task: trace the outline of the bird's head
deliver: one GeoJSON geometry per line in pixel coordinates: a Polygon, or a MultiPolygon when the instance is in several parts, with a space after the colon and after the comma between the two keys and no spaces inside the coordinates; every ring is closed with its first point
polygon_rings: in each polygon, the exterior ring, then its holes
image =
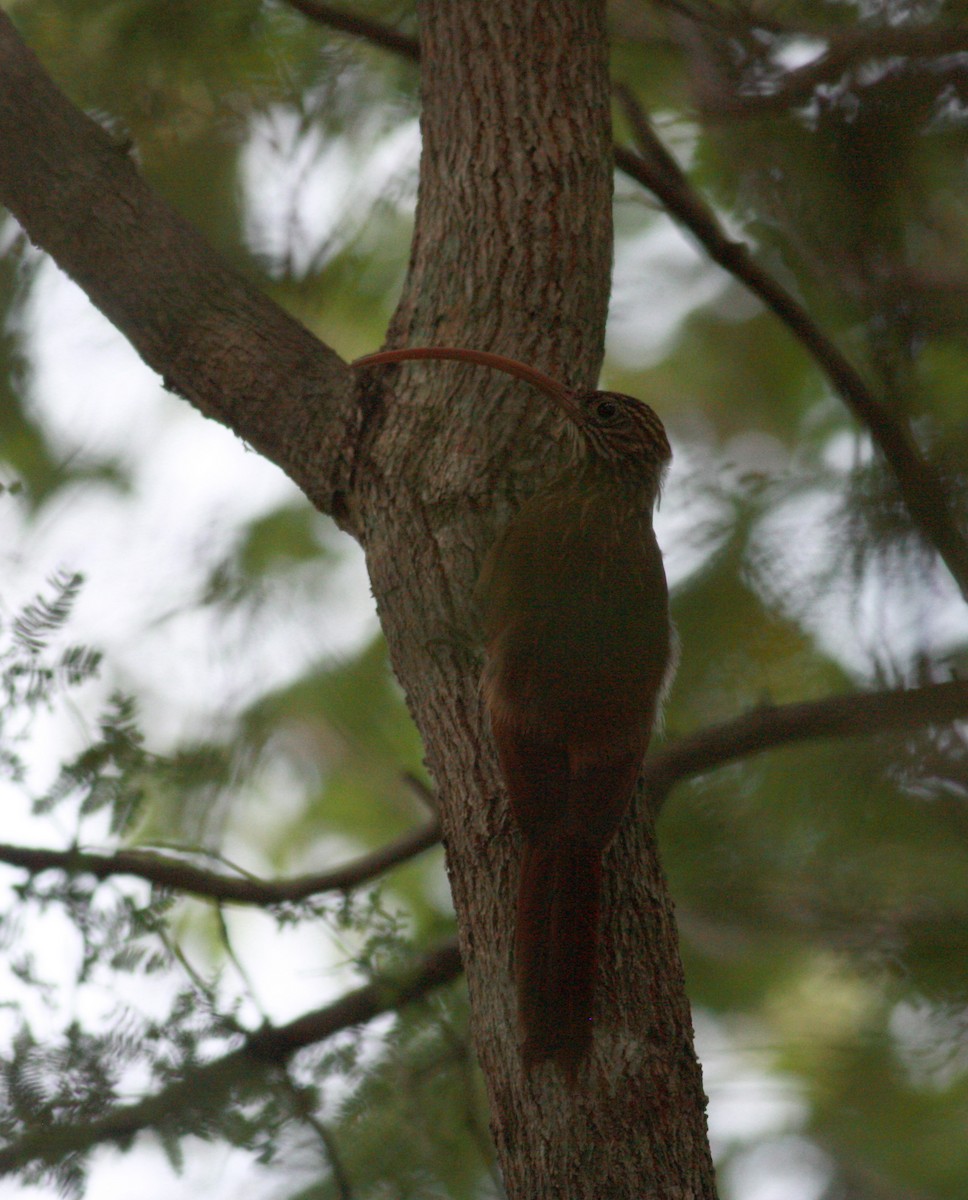
{"type": "Polygon", "coordinates": [[[577,392],[567,388],[552,377],[515,359],[489,352],[456,347],[412,347],[378,352],[355,360],[355,367],[427,359],[468,362],[494,369],[523,380],[552,400],[566,416],[573,435],[573,447],[579,462],[594,468],[606,467],[618,478],[649,487],[654,499],[672,454],[662,422],[650,406],[625,394],[602,391],[577,392]]]}

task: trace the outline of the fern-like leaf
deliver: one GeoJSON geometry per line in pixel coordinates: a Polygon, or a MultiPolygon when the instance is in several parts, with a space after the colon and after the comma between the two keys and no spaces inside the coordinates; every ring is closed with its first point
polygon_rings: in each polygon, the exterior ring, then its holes
{"type": "Polygon", "coordinates": [[[12,635],[14,642],[24,650],[32,654],[39,654],[47,645],[51,637],[66,625],[83,582],[81,573],[59,570],[47,581],[53,595],[39,594],[21,610],[13,622],[12,635]]]}

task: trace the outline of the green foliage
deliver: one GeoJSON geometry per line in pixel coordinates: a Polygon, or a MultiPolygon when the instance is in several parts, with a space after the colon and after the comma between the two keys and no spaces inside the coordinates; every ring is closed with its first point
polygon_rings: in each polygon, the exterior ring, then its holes
{"type": "MultiPolygon", "coordinates": [[[[180,920],[177,893],[118,877],[100,882],[84,871],[79,858],[73,871],[33,869],[13,890],[17,906],[0,920],[0,933],[15,997],[31,993],[59,1012],[58,995],[113,997],[107,1010],[86,1025],[66,1013],[64,1025],[41,1040],[15,998],[7,1002],[16,1019],[0,1064],[0,1140],[15,1147],[40,1136],[44,1150],[20,1172],[26,1183],[52,1182],[66,1195],[84,1195],[91,1148],[84,1131],[115,1119],[113,1139],[127,1148],[134,1130],[146,1124],[156,1131],[173,1167],[181,1169],[186,1136],[220,1141],[250,1151],[261,1161],[302,1154],[299,1130],[321,1131],[322,1098],[279,1065],[230,1055],[254,1028],[250,998],[227,983],[238,961],[220,912],[220,947],[203,973],[191,965],[183,944],[194,923],[180,920]],[[32,932],[47,914],[57,913],[70,930],[72,950],[50,967],[31,948],[32,932]],[[135,1077],[147,1099],[131,1106],[128,1081],[135,1077]],[[206,1067],[224,1058],[225,1070],[206,1067]]],[[[33,801],[34,812],[76,823],[78,844],[106,808],[112,836],[131,834],[150,795],[151,804],[172,807],[166,793],[225,782],[225,771],[214,771],[202,748],[182,749],[165,756],[148,752],[132,699],[112,694],[99,718],[97,734],[81,753],[64,763],[52,787],[33,801]]],[[[4,720],[17,729],[40,704],[53,710],[94,675],[99,657],[85,648],[71,647],[48,663],[52,642],[63,635],[82,584],[80,576],[60,574],[8,623],[8,647],[1,652],[4,720]]],[[[266,909],[280,929],[323,923],[339,941],[355,944],[354,963],[362,978],[392,978],[412,957],[405,914],[374,891],[319,897],[266,909]]],[[[441,1077],[452,1082],[458,1059],[461,1081],[472,1068],[464,1029],[454,1032],[445,1002],[438,998],[402,1022],[381,1053],[383,1072],[414,1075],[439,1104],[441,1077]],[[428,1037],[448,1046],[428,1056],[428,1037]]],[[[323,1057],[310,1051],[313,1080],[338,1071],[344,1096],[374,1086],[371,1068],[360,1065],[359,1040],[350,1032],[323,1057]]],[[[451,1142],[440,1167],[468,1179],[481,1169],[468,1166],[463,1150],[451,1142]]],[[[8,775],[26,788],[24,763],[11,752],[8,775]]],[[[375,1131],[357,1139],[358,1114],[347,1118],[349,1142],[363,1146],[375,1131]]],[[[358,1102],[345,1100],[347,1114],[358,1102]]]]}
{"type": "MultiPolygon", "coordinates": [[[[959,726],[902,735],[800,744],[742,760],[677,787],[661,818],[662,849],[677,901],[690,996],[776,1079],[792,1083],[804,1106],[793,1131],[824,1156],[824,1200],[957,1200],[968,1187],[966,784],[968,745],[959,726]]],[[[421,749],[378,637],[324,658],[317,637],[339,605],[323,588],[309,620],[293,606],[342,561],[333,532],[297,497],[246,508],[233,532],[168,610],[147,612],[140,630],[122,629],[102,657],[81,634],[67,641],[81,578],[68,570],[0,623],[0,778],[31,803],[50,843],[170,847],[191,864],[293,874],[374,850],[428,816],[404,773],[422,774],[421,749]],[[204,627],[206,651],[222,663],[253,647],[227,634],[257,613],[292,626],[295,668],[240,690],[170,696],[140,639],[183,617],[204,627]],[[90,718],[55,761],[31,740],[41,718],[81,710],[90,718]],[[159,712],[159,696],[184,712],[177,736],[159,712]],[[38,758],[53,777],[33,787],[38,758]]],[[[649,352],[612,355],[608,384],[647,397],[665,418],[677,453],[660,516],[683,654],[665,718],[668,740],[753,709],[859,689],[938,679],[968,656],[966,621],[861,430],[802,346],[737,283],[665,242],[644,259],[649,275],[612,315],[626,347],[647,332],[649,352]],[[680,318],[664,338],[652,337],[653,282],[665,284],[680,318]],[[680,300],[679,284],[709,284],[700,301],[680,300]]],[[[788,104],[789,63],[808,54],[808,37],[965,23],[964,4],[793,3],[612,4],[613,75],[630,85],[720,217],[855,361],[891,411],[907,416],[963,512],[968,441],[964,295],[968,273],[962,55],[862,54],[788,104]]],[[[309,21],[284,3],[121,0],[24,0],[9,6],[29,42],[69,95],[125,140],[152,182],[246,273],[347,357],[380,344],[408,254],[415,162],[380,171],[373,164],[416,115],[418,71],[376,47],[309,21]],[[328,207],[312,191],[313,172],[323,169],[328,207]]],[[[96,1121],[135,1091],[151,1096],[235,1047],[263,1016],[236,968],[247,956],[222,909],[137,882],[50,871],[16,875],[0,932],[10,973],[0,1074],[0,1133],[9,1142],[58,1124],[96,1121]],[[69,931],[66,977],[44,960],[41,922],[59,913],[69,931]],[[106,1016],[82,1024],[65,995],[116,996],[106,1016]]],[[[192,1152],[186,1134],[221,1140],[277,1165],[285,1194],[302,1197],[495,1196],[480,1079],[468,1051],[466,999],[457,987],[365,1032],[345,1033],[298,1057],[287,1074],[251,1068],[165,1110],[154,1124],[175,1167],[192,1152]]],[[[0,267],[0,514],[28,545],[94,492],[130,512],[146,469],[123,454],[96,462],[55,435],[38,400],[25,316],[38,262],[8,231],[0,267]]],[[[310,927],[360,979],[376,979],[451,927],[438,852],[389,875],[377,895],[327,896],[270,910],[274,935],[310,927]]],[[[623,183],[617,270],[668,229],[666,217],[623,183]]],[[[22,1174],[82,1195],[88,1160],[52,1146],[50,1163],[22,1174]]],[[[96,512],[72,559],[96,582],[96,512]]],[[[398,3],[358,2],[359,14],[414,27],[398,3]]],[[[764,1132],[726,1146],[724,1163],[773,1136],[764,1132]]],[[[160,589],[166,567],[143,583],[133,556],[131,591],[160,589]]],[[[135,523],[133,543],[155,533],[135,523]]]]}
{"type": "MultiPolygon", "coordinates": [[[[358,1195],[375,1197],[385,1194],[386,1180],[394,1179],[395,1194],[415,1200],[426,1197],[479,1196],[481,1200],[502,1195],[498,1184],[486,1176],[495,1169],[488,1137],[486,1096],[468,1041],[466,1001],[436,998],[402,1013],[389,1033],[381,1060],[360,1073],[358,1086],[338,1108],[329,1126],[333,1144],[344,1148],[340,1167],[358,1195]]],[[[337,1200],[341,1191],[333,1175],[294,1193],[294,1200],[337,1200]]]]}
{"type": "Polygon", "coordinates": [[[66,625],[83,580],[80,574],[57,573],[49,580],[49,591],[38,595],[7,622],[0,621],[0,773],[16,782],[23,781],[26,767],[20,747],[29,735],[30,721],[38,709],[49,706],[61,691],[78,686],[96,675],[100,662],[99,653],[87,647],[70,645],[59,652],[49,653],[49,643],[66,625]]]}

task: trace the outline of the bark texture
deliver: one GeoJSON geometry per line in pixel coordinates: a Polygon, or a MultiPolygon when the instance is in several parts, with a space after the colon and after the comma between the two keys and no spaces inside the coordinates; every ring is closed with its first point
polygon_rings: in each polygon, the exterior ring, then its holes
{"type": "MultiPolygon", "coordinates": [[[[501,788],[478,685],[480,667],[471,596],[481,558],[514,504],[554,465],[557,420],[523,388],[469,366],[423,362],[370,374],[370,423],[356,478],[364,544],[396,671],[404,683],[439,788],[445,844],[474,1016],[475,1040],[490,1088],[493,1132],[510,1197],[538,1200],[547,1197],[712,1198],[715,1194],[697,1064],[670,900],[649,823],[632,818],[606,856],[598,1016],[593,1056],[573,1091],[551,1065],[523,1073],[514,1015],[512,953],[514,898],[520,851],[501,788]]],[[[422,6],[423,158],[412,266],[391,332],[391,344],[451,344],[497,351],[534,364],[573,385],[594,385],[600,363],[610,278],[612,155],[603,3],[570,0],[552,5],[514,0],[427,0],[422,6]]]]}
{"type": "MultiPolygon", "coordinates": [[[[435,363],[373,369],[355,381],[334,354],[222,264],[199,236],[144,185],[128,156],[56,90],[0,13],[0,199],[175,389],[283,467],[319,508],[332,513],[362,540],[393,661],[420,730],[440,793],[442,825],[473,1011],[476,1046],[490,1087],[493,1132],[510,1198],[709,1200],[715,1195],[702,1096],[671,904],[649,819],[632,815],[605,858],[598,1017],[594,1053],[571,1090],[551,1065],[524,1075],[516,1036],[511,955],[518,854],[477,684],[481,668],[470,596],[483,555],[513,508],[555,464],[558,421],[526,388],[472,366],[435,363]]],[[[427,0],[421,5],[424,143],[417,223],[410,272],[390,334],[392,344],[447,343],[497,351],[535,364],[572,385],[594,385],[600,363],[610,279],[612,151],[603,0],[427,0]]]]}
{"type": "Polygon", "coordinates": [[[351,381],[337,355],[222,261],[195,229],[145,184],[129,151],[67,101],[19,38],[9,17],[0,12],[0,198],[36,245],[46,251],[164,379],[165,385],[226,426],[283,469],[321,510],[339,513],[358,419],[351,381]]]}

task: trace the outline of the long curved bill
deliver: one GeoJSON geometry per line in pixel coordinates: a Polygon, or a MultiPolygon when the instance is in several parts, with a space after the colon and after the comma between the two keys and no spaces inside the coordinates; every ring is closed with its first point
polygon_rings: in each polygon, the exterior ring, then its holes
{"type": "Polygon", "coordinates": [[[357,367],[414,360],[427,359],[467,362],[491,368],[525,381],[551,399],[576,423],[582,424],[582,414],[571,391],[550,376],[522,362],[495,353],[455,347],[412,347],[382,351],[359,358],[350,365],[357,367]]]}

